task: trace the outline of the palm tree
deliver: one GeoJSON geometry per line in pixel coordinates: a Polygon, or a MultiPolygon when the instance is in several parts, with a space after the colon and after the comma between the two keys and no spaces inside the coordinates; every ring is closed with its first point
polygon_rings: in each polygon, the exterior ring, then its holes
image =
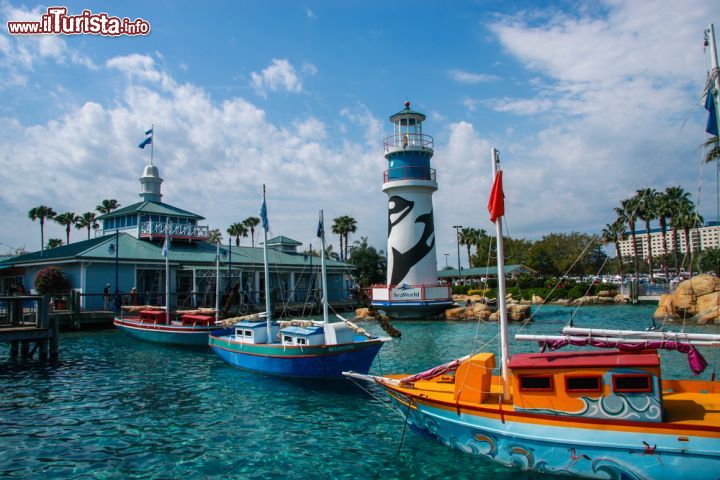
{"type": "Polygon", "coordinates": [[[116,199],[103,199],[100,205],[96,206],[96,211],[102,214],[106,214],[111,212],[117,209],[121,206],[116,199]]]}
{"type": "Polygon", "coordinates": [[[236,241],[236,246],[240,247],[240,237],[244,237],[247,238],[248,234],[248,227],[243,223],[233,223],[227,230],[228,235],[235,237],[236,241]]]}
{"type": "Polygon", "coordinates": [[[468,258],[468,268],[472,268],[471,255],[471,246],[477,244],[479,239],[479,230],[474,228],[469,227],[465,227],[460,230],[458,240],[460,244],[466,246],[468,258]]]}
{"type": "Polygon", "coordinates": [[[670,207],[670,226],[672,230],[673,246],[675,261],[675,268],[676,274],[679,274],[680,262],[680,256],[678,234],[678,229],[681,228],[678,223],[677,218],[679,216],[684,204],[688,204],[692,203],[689,197],[689,193],[685,192],[681,186],[666,188],[665,196],[670,207]]]}
{"type": "Polygon", "coordinates": [[[689,265],[688,272],[691,277],[693,272],[694,248],[690,236],[691,229],[696,228],[698,224],[703,225],[704,221],[703,217],[695,211],[695,205],[689,202],[681,205],[681,206],[677,219],[677,226],[683,230],[686,247],[686,252],[689,258],[689,265]]]}
{"type": "Polygon", "coordinates": [[[650,222],[657,218],[656,207],[656,203],[657,192],[651,188],[638,189],[636,193],[636,198],[638,199],[637,214],[638,217],[645,222],[646,230],[646,239],[648,251],[648,263],[649,267],[650,283],[653,284],[653,256],[651,239],[650,222]]]}
{"type": "Polygon", "coordinates": [[[343,251],[344,253],[343,245],[343,241],[345,230],[345,222],[344,217],[341,216],[333,219],[333,223],[331,228],[331,232],[339,236],[340,246],[339,244],[340,257],[341,261],[343,258],[343,251]]]}
{"type": "Polygon", "coordinates": [[[611,224],[606,224],[606,225],[601,234],[602,241],[605,243],[614,243],[616,255],[619,262],[619,274],[622,276],[624,272],[622,255],[619,246],[619,242],[625,239],[626,236],[622,219],[618,219],[611,224]]]}
{"type": "Polygon", "coordinates": [[[74,212],[66,212],[58,215],[54,218],[55,222],[65,227],[66,235],[66,244],[70,244],[70,235],[71,227],[76,223],[78,218],[74,212]]]}
{"type": "Polygon", "coordinates": [[[703,143],[703,148],[707,149],[704,161],[708,163],[720,159],[720,143],[718,137],[715,136],[711,137],[703,143]]]}
{"type": "Polygon", "coordinates": [[[208,233],[208,237],[207,242],[211,244],[216,245],[222,242],[222,234],[220,230],[218,229],[210,229],[208,233]]]}
{"type": "Polygon", "coordinates": [[[260,222],[260,218],[251,216],[247,218],[242,222],[246,227],[250,229],[251,237],[252,241],[252,245],[254,248],[254,236],[255,228],[260,222]]]}
{"type": "Polygon", "coordinates": [[[55,248],[60,246],[63,245],[63,241],[61,239],[55,238],[50,238],[47,243],[47,247],[45,248],[50,249],[55,248]]]}
{"type": "Polygon", "coordinates": [[[32,221],[39,220],[40,224],[41,234],[41,251],[45,250],[44,249],[44,225],[46,219],[52,219],[58,214],[50,207],[42,205],[33,208],[28,212],[28,216],[32,221]]]}
{"type": "Polygon", "coordinates": [[[75,225],[77,229],[87,228],[87,239],[90,240],[90,235],[91,229],[98,229],[99,225],[96,220],[97,215],[93,212],[86,212],[78,217],[75,225]]]}
{"type": "Polygon", "coordinates": [[[635,282],[638,283],[638,272],[639,270],[638,263],[636,231],[637,209],[637,199],[633,197],[622,201],[621,202],[621,207],[615,209],[618,219],[617,221],[623,225],[627,224],[630,231],[632,242],[632,249],[634,272],[635,282]]]}
{"type": "Polygon", "coordinates": [[[672,210],[672,205],[669,198],[666,193],[658,192],[656,194],[656,205],[655,212],[660,225],[663,248],[663,255],[660,257],[666,281],[669,281],[668,264],[667,259],[668,247],[666,234],[668,225],[667,221],[671,218],[672,210]]]}
{"type": "Polygon", "coordinates": [[[347,261],[348,257],[349,233],[355,233],[357,230],[357,221],[353,217],[347,216],[343,216],[344,220],[344,242],[345,248],[344,253],[344,257],[347,261]]]}

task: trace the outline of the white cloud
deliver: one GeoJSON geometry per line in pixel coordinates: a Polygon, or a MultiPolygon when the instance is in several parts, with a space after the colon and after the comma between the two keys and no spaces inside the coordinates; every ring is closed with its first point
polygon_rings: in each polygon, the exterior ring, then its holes
{"type": "MultiPolygon", "coordinates": [[[[148,160],[147,151],[136,148],[150,122],[155,124],[155,160],[165,181],[163,187],[164,201],[206,216],[209,226],[224,230],[231,223],[258,212],[261,184],[267,184],[270,215],[274,231],[297,239],[306,244],[314,239],[317,210],[324,208],[329,219],[347,214],[356,218],[363,235],[369,235],[372,243],[383,245],[385,223],[376,219],[384,216],[385,199],[379,188],[384,166],[379,123],[363,104],[340,114],[373,136],[372,144],[358,143],[342,138],[326,146],[327,128],[322,121],[312,116],[296,119],[289,128],[269,122],[264,111],[239,96],[220,102],[212,100],[208,92],[194,85],[177,83],[147,56],[131,55],[108,60],[107,66],[127,74],[128,82],[118,97],[107,105],[91,102],[69,109],[66,114],[41,124],[23,125],[16,120],[0,117],[0,165],[14,165],[13,169],[0,170],[0,207],[5,213],[3,223],[24,227],[11,232],[3,242],[14,245],[26,244],[31,249],[40,248],[36,229],[24,216],[36,204],[50,204],[56,211],[91,211],[103,198],[114,197],[126,206],[138,200],[139,176],[148,160]],[[27,179],[37,179],[43,188],[28,188],[27,179]]],[[[50,222],[46,227],[46,236],[65,237],[62,228],[50,222]]],[[[83,234],[73,231],[72,238],[81,239],[83,234]]]]}
{"type": "Polygon", "coordinates": [[[307,18],[315,20],[317,17],[313,11],[309,8],[306,8],[306,14],[307,18]]]}
{"type": "Polygon", "coordinates": [[[119,70],[130,80],[140,80],[159,84],[168,89],[173,87],[175,83],[173,79],[167,74],[157,69],[153,58],[147,55],[135,54],[129,54],[131,55],[119,56],[111,58],[105,63],[107,68],[119,70]]]}
{"type": "Polygon", "coordinates": [[[464,97],[461,102],[464,107],[470,112],[474,112],[476,110],[478,101],[468,97],[464,97]]]}
{"type": "Polygon", "coordinates": [[[251,83],[257,94],[265,98],[268,91],[276,91],[282,88],[291,93],[300,93],[303,88],[294,68],[287,59],[273,59],[271,65],[261,71],[261,73],[251,72],[251,83]]]}
{"type": "Polygon", "coordinates": [[[303,63],[302,68],[302,72],[308,75],[315,76],[318,72],[318,70],[316,66],[310,63],[303,63]]]}
{"type": "Polygon", "coordinates": [[[469,72],[457,69],[448,71],[450,78],[459,83],[466,84],[475,84],[493,82],[499,79],[497,76],[488,74],[482,74],[469,72]]]}
{"type": "MultiPolygon", "coordinates": [[[[47,61],[51,61],[59,65],[78,65],[95,71],[97,67],[89,57],[75,49],[71,49],[60,35],[8,35],[5,28],[0,35],[0,71],[4,77],[0,82],[0,86],[24,85],[27,81],[28,72],[32,72],[37,65],[47,61]]],[[[14,7],[7,3],[1,3],[0,8],[0,16],[4,25],[9,21],[38,21],[46,10],[40,7],[30,10],[20,7],[14,7]]]]}

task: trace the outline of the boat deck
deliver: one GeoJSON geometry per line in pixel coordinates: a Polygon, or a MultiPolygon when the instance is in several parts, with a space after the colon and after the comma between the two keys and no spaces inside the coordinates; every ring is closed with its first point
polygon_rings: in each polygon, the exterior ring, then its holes
{"type": "MultiPolygon", "coordinates": [[[[663,382],[663,399],[664,411],[663,424],[682,426],[696,426],[716,428],[720,434],[720,382],[693,380],[671,380],[663,382]]],[[[444,375],[433,379],[418,381],[407,387],[392,387],[397,391],[413,397],[420,401],[424,399],[440,402],[448,406],[464,407],[469,405],[463,402],[457,403],[454,396],[455,388],[455,380],[453,375],[444,375]]],[[[475,409],[499,412],[500,408],[502,392],[501,376],[493,376],[490,394],[486,396],[483,402],[471,405],[475,409]]],[[[502,410],[505,415],[515,413],[514,406],[511,402],[502,402],[502,410]]],[[[406,375],[388,375],[388,377],[398,379],[406,377],[406,375]]]]}

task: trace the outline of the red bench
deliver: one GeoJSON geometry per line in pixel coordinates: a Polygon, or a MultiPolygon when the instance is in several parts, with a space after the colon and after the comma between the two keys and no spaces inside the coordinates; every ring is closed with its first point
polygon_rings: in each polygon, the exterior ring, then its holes
{"type": "Polygon", "coordinates": [[[210,325],[214,321],[213,317],[205,315],[193,314],[186,314],[181,316],[182,325],[210,325]]]}
{"type": "Polygon", "coordinates": [[[163,310],[141,310],[139,313],[141,322],[165,323],[166,312],[163,310]]]}

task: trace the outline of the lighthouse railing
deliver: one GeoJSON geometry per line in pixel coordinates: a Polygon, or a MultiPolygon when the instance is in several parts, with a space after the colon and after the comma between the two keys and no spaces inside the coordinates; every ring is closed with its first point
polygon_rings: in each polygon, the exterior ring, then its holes
{"type": "Polygon", "coordinates": [[[424,134],[407,132],[409,133],[402,133],[393,135],[385,138],[383,143],[385,152],[386,153],[392,150],[407,148],[417,148],[417,147],[430,149],[434,149],[434,142],[432,136],[424,134]]]}
{"type": "Polygon", "coordinates": [[[138,227],[140,236],[168,235],[173,238],[205,239],[209,237],[209,227],[198,225],[174,223],[152,222],[141,222],[138,227]]]}
{"type": "Polygon", "coordinates": [[[384,182],[409,179],[418,179],[423,180],[436,181],[436,170],[432,168],[417,166],[404,166],[400,167],[394,167],[389,169],[384,172],[384,182]]]}

